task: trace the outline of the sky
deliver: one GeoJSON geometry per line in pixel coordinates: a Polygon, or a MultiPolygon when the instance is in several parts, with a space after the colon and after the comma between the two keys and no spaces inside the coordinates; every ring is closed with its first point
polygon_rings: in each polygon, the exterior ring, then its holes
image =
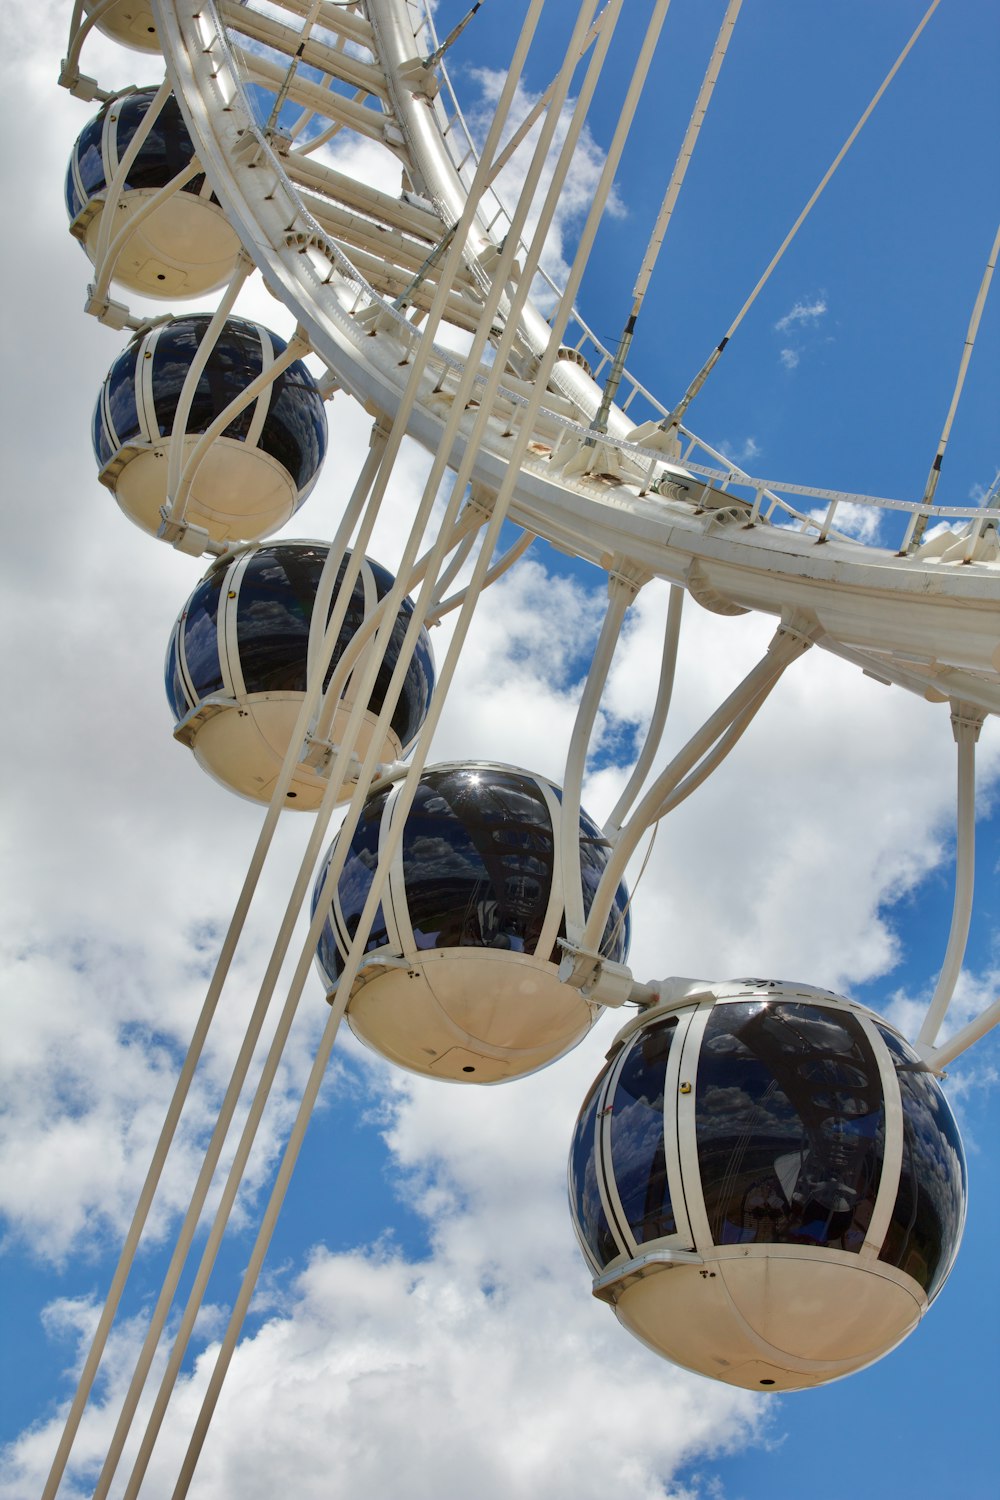
{"type": "MultiPolygon", "coordinates": [[[[998,1042],[993,1036],[953,1066],[947,1086],[970,1157],[970,1218],[954,1274],[915,1335],[876,1367],[822,1390],[777,1399],[731,1390],[670,1367],[633,1341],[591,1293],[565,1205],[565,1157],[577,1109],[617,1029],[610,1016],[560,1064],[503,1089],[450,1089],[394,1072],[345,1035],[338,1046],[191,1494],[206,1500],[375,1496],[596,1499],[617,1485],[639,1500],[752,1500],[805,1488],[815,1500],[886,1494],[992,1496],[1000,1451],[994,1415],[1000,1306],[996,1285],[998,1042]]],[[[88,436],[93,402],[122,338],[82,315],[89,266],[66,230],[61,188],[71,143],[93,111],[55,87],[70,7],[40,0],[29,27],[9,8],[0,19],[8,209],[3,247],[10,378],[6,387],[5,701],[0,1196],[4,1339],[0,1500],[38,1495],[262,814],[208,780],[171,736],[161,665],[171,626],[201,569],[132,528],[98,484],[88,436]]],[[[689,415],[701,435],[760,475],[902,498],[919,496],[937,442],[995,221],[998,29],[980,0],[949,0],[939,12],[689,415]]],[[[932,990],[950,924],[955,760],[947,713],[814,651],[791,669],[727,764],[662,826],[632,907],[635,976],[769,974],[836,989],[887,1013],[910,1030],[932,990]]],[[[745,8],[634,342],[633,369],[665,400],[675,399],[715,344],[920,16],[912,0],[781,0],[745,8]]],[[[430,757],[507,760],[558,779],[604,591],[597,572],[539,545],[482,600],[430,757]]],[[[242,1029],[310,820],[285,816],[62,1494],[89,1494],[242,1029]]],[[[632,282],[721,18],[722,1],[674,0],[653,77],[580,300],[596,330],[613,340],[628,311],[632,282]]],[[[319,979],[310,982],[147,1489],[168,1494],[326,1010],[319,979]]],[[[666,593],[652,584],[636,600],[609,681],[583,802],[597,818],[610,811],[644,727],[666,593]]],[[[770,622],[711,616],[688,603],[668,746],[678,746],[762,653],[770,622]]],[[[996,997],[1000,734],[990,721],[980,738],[976,913],[955,1009],[963,1019],[996,997]]],[[[984,493],[1000,465],[995,418],[1000,311],[989,303],[944,467],[939,500],[959,504],[984,493]]],[[[569,258],[647,6],[630,4],[550,248],[552,269],[569,258]]],[[[329,537],[367,447],[367,419],[341,395],[330,406],[331,450],[316,492],[286,535],[329,537]]],[[[486,117],[522,6],[488,0],[454,52],[454,81],[474,120],[486,117]]],[[[428,458],[411,446],[402,454],[370,552],[390,567],[428,458]]],[[[153,65],[97,40],[84,66],[110,85],[154,78],[153,65]]],[[[550,3],[522,99],[544,88],[567,8],[550,3]]],[[[291,317],[254,283],[239,307],[287,335],[291,317]]],[[[387,163],[347,142],[338,164],[379,178],[387,163]]],[[[440,0],[442,33],[465,6],[440,0]]]]}

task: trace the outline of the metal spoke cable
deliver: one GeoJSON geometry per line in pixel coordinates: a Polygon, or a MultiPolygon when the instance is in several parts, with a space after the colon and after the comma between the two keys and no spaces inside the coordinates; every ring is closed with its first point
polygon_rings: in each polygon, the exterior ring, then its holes
{"type": "MultiPolygon", "coordinates": [[[[239,1333],[322,1078],[339,1021],[339,1006],[329,1019],[265,1217],[203,1405],[174,1494],[174,1500],[186,1495],[226,1370],[234,1352],[239,1333]]],[[[341,980],[341,996],[353,981],[361,956],[361,949],[381,896],[389,865],[402,834],[406,814],[423,767],[433,729],[444,703],[444,693],[434,698],[428,720],[416,751],[414,762],[401,789],[399,811],[375,876],[341,980]]],[[[592,210],[562,302],[553,321],[556,337],[544,354],[532,402],[532,416],[539,409],[545,384],[555,362],[557,341],[564,329],[591,248],[599,214],[592,210]]],[[[484,574],[514,488],[513,465],[506,475],[477,562],[477,573],[484,574]]],[[[470,588],[442,674],[442,683],[447,688],[461,649],[479,591],[480,576],[470,588]]],[[[315,943],[337,873],[332,865],[305,948],[315,943]]],[[[528,442],[527,423],[518,440],[522,457],[528,442]]],[[[311,963],[311,953],[304,951],[306,967],[311,963]]],[[[354,798],[359,801],[360,783],[354,798]]]]}
{"type": "Polygon", "coordinates": [[[281,111],[289,92],[307,43],[320,10],[323,0],[313,0],[311,7],[302,24],[299,43],[289,65],[284,79],[276,91],[274,101],[264,128],[265,133],[269,133],[276,129],[281,111]]]}
{"type": "Polygon", "coordinates": [[[601,700],[627,611],[640,585],[611,571],[608,582],[608,603],[574,722],[563,778],[562,812],[559,841],[561,866],[564,880],[565,926],[568,941],[577,942],[585,922],[581,869],[580,824],[582,787],[587,755],[601,700]]]}
{"type": "Polygon", "coordinates": [[[921,503],[921,509],[914,513],[903,550],[908,551],[918,544],[926,527],[928,515],[923,508],[932,504],[952,426],[964,384],[985,304],[1000,251],[1000,225],[998,227],[980,285],[965,338],[957,379],[936,454],[930,470],[921,503]]]}
{"type": "MultiPolygon", "coordinates": [[[[160,1291],[95,1491],[93,1500],[104,1500],[112,1481],[192,1243],[273,996],[273,985],[265,982],[260,991],[246,1029],[187,1210],[160,1291]]],[[[354,584],[339,595],[317,659],[316,675],[307,688],[268,809],[268,822],[273,826],[282,807],[309,719],[314,713],[322,679],[337,642],[354,584]]],[[[331,550],[331,557],[342,550],[367,495],[381,454],[377,444],[361,471],[331,550]]],[[[228,974],[229,962],[223,949],[211,988],[220,991],[228,974]]],[[[370,536],[378,512],[370,507],[361,529],[362,538],[370,536]]],[[[287,946],[281,947],[281,928],[274,948],[280,948],[279,964],[287,946]]],[[[246,913],[239,909],[232,922],[243,921],[246,913]]]]}
{"type": "MultiPolygon", "coordinates": [[[[162,1173],[231,965],[274,835],[297,758],[315,703],[321,673],[303,700],[253,854],[167,1112],[105,1302],[91,1342],[41,1499],[54,1500],[79,1428],[162,1173]]],[[[359,478],[332,548],[343,534],[344,544],[354,527],[372,474],[366,465],[359,478]]],[[[331,656],[342,621],[333,618],[328,631],[326,660],[331,656]]],[[[253,1017],[247,1031],[248,1038],[253,1024],[253,1017]]],[[[250,1044],[251,1055],[256,1036],[250,1044]]]]}
{"type": "Polygon", "coordinates": [[[941,1],[933,0],[878,89],[767,266],[720,342],[688,387],[681,399],[659,425],[663,431],[678,428],[691,402],[701,390],[729,342],[782,258],[834,174],[849,151],[941,1]]]}
{"type": "MultiPolygon", "coordinates": [[[[524,531],[505,553],[489,568],[484,577],[482,587],[484,591],[514,564],[530,547],[536,539],[533,533],[524,531]]],[[[460,606],[470,591],[466,588],[439,602],[435,599],[427,618],[427,625],[438,624],[444,616],[460,606]]]]}
{"type": "Polygon", "coordinates": [[[730,0],[663,200],[634,286],[632,307],[620,338],[603,391],[600,404],[591,424],[592,431],[602,433],[606,431],[609,413],[620,383],[638,319],[657,259],[701,131],[742,4],[742,0],[730,0]]]}
{"type": "Polygon", "coordinates": [[[609,835],[617,834],[652,765],[657,750],[661,742],[671,702],[675,674],[685,590],[677,585],[671,585],[664,634],[664,639],[657,693],[644,743],[628,781],[602,831],[609,835]]]}
{"type": "MultiPolygon", "coordinates": [[[[432,341],[443,310],[447,288],[447,277],[436,295],[429,319],[427,333],[418,348],[395,422],[386,442],[385,455],[373,486],[370,504],[373,516],[383,498],[391,469],[406,429],[410,411],[419,391],[420,378],[433,347],[432,341]]],[[[362,685],[355,703],[344,744],[334,765],[324,801],[328,820],[334,797],[344,779],[349,763],[352,733],[355,738],[363,713],[364,704],[370,694],[379,665],[378,651],[372,653],[367,674],[370,680],[362,685]]],[[[390,597],[390,610],[398,609],[407,573],[414,560],[417,541],[430,517],[435,492],[427,498],[414,524],[408,562],[405,555],[398,580],[390,597]]],[[[533,0],[533,4],[519,44],[520,58],[515,52],[515,61],[520,67],[544,0],[533,0]]],[[[490,135],[494,149],[513,94],[513,82],[502,93],[490,135]]],[[[463,217],[468,223],[462,226],[467,234],[475,212],[478,194],[471,193],[463,217]]],[[[461,257],[457,248],[451,257],[451,275],[455,275],[461,264],[461,257]]],[[[388,700],[383,715],[387,723],[391,709],[388,700]]],[[[454,424],[456,432],[461,410],[454,411],[454,424]]],[[[405,644],[400,656],[400,663],[405,671],[405,644]]],[[[276,973],[267,976],[272,989],[276,973]]],[[[415,631],[409,648],[411,653],[416,637],[415,631]]],[[[332,646],[334,620],[332,620],[330,633],[332,646]]],[[[360,554],[362,549],[359,545],[357,566],[360,567],[360,554]]],[[[304,892],[299,892],[297,899],[300,905],[304,892]]],[[[419,615],[413,618],[419,631],[419,615]]],[[[345,600],[349,595],[351,590],[344,588],[345,600]]],[[[373,739],[372,754],[377,746],[377,741],[373,739]]],[[[288,948],[286,939],[282,954],[288,948]]],[[[303,704],[303,716],[307,706],[303,704]]],[[[316,863],[314,851],[312,863],[316,863]]]]}
{"type": "Polygon", "coordinates": [[[452,29],[441,43],[424,61],[424,66],[429,69],[436,68],[445,54],[459,38],[483,4],[485,0],[476,0],[468,12],[452,29]]]}
{"type": "MultiPolygon", "coordinates": [[[[495,161],[489,179],[492,184],[517,151],[551,101],[557,80],[553,80],[542,93],[521,122],[495,161]]],[[[598,36],[608,11],[606,4],[589,29],[585,37],[579,54],[582,59],[598,36]]]]}
{"type": "Polygon", "coordinates": [[[648,790],[631,818],[622,828],[600,880],[579,944],[582,953],[596,953],[613,900],[626,866],[645,831],[658,816],[663,803],[731,725],[752,705],[760,707],[787,667],[811,643],[798,631],[781,625],[778,629],[764,656],[673,759],[648,790]]]}

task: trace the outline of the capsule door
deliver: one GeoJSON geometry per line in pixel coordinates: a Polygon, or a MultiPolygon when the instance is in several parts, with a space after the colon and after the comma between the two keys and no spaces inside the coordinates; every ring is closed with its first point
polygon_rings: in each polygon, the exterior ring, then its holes
{"type": "Polygon", "coordinates": [[[662,1017],[626,1043],[610,1071],[598,1105],[597,1134],[598,1181],[601,1185],[604,1213],[626,1261],[633,1261],[653,1251],[692,1250],[692,1231],[683,1192],[681,1159],[678,1147],[678,1109],[687,1034],[698,1013],[690,1009],[662,1017]]]}

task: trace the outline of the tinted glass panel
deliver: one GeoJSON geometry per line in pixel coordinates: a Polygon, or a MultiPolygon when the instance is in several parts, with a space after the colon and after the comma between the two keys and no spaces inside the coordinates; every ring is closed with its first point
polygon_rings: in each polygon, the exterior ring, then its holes
{"type": "Polygon", "coordinates": [[[472,946],[535,953],[549,898],[553,857],[552,825],[540,788],[531,778],[492,769],[459,768],[427,773],[418,790],[403,833],[404,876],[410,918],[417,948],[472,946]]]}
{"type": "MultiPolygon", "coordinates": [[[[304,362],[296,361],[274,381],[267,415],[259,443],[260,447],[284,466],[300,490],[305,490],[318,472],[326,452],[327,424],[324,403],[304,362]]],[[[285,350],[284,341],[274,336],[273,345],[276,356],[285,350]]]]}
{"type": "Polygon", "coordinates": [[[579,1232],[601,1267],[608,1265],[621,1251],[613,1236],[603,1206],[598,1185],[596,1158],[596,1114],[600,1088],[606,1076],[606,1068],[593,1083],[582,1108],[573,1137],[570,1160],[570,1185],[571,1207],[579,1232]]]}
{"type": "MultiPolygon", "coordinates": [[[[314,601],[327,554],[327,548],[287,543],[259,549],[249,561],[240,589],[236,616],[242,668],[248,694],[269,691],[304,691],[306,683],[307,645],[314,601]]],[[[434,682],[433,661],[426,631],[422,631],[391,725],[404,748],[411,743],[426,715],[434,682]]],[[[412,610],[412,603],[405,599],[368,704],[371,711],[379,714],[412,610]]],[[[364,587],[359,575],[326,678],[327,684],[355,632],[364,624],[364,587]]],[[[338,574],[338,587],[347,566],[346,558],[338,574]]]]}
{"type": "Polygon", "coordinates": [[[874,1054],[855,1016],[807,1004],[751,1002],[715,1005],[707,1025],[698,1066],[696,1098],[698,1157],[711,1232],[715,1243],[765,1242],[823,1246],[856,1252],[861,1248],[877,1194],[884,1148],[884,1109],[880,1077],[874,1054]]]}
{"type": "MultiPolygon", "coordinates": [[[[74,148],[74,157],[78,165],[82,183],[88,199],[105,186],[104,170],[101,146],[104,118],[107,110],[102,110],[99,115],[89,122],[78,138],[74,148]]],[[[76,191],[71,164],[66,181],[66,194],[67,208],[71,222],[83,205],[76,191]]]]}
{"type": "MultiPolygon", "coordinates": [[[[318,586],[328,549],[300,544],[284,544],[258,550],[250,559],[240,587],[237,609],[237,628],[242,669],[247,692],[305,691],[309,629],[318,586]]],[[[327,683],[348,642],[364,621],[364,588],[359,575],[326,678],[327,683]]],[[[343,577],[346,559],[337,578],[343,577]]]]}
{"type": "Polygon", "coordinates": [[[99,466],[103,467],[113,457],[118,445],[123,445],[138,438],[140,432],[135,393],[135,377],[138,346],[132,343],[117,359],[105,379],[104,386],[117,443],[113,443],[103,418],[103,400],[99,396],[94,416],[94,447],[99,466]]]}
{"type": "MultiPolygon", "coordinates": [[[[194,153],[193,145],[176,99],[172,94],[166,100],[128,173],[126,185],[128,189],[155,189],[163,186],[187,166],[194,153]]],[[[112,102],[111,108],[118,113],[117,138],[118,159],[122,158],[137,128],[146,115],[154,97],[154,90],[137,93],[112,102]]],[[[198,193],[205,180],[202,173],[186,185],[184,191],[198,193]]]]}
{"type": "Polygon", "coordinates": [[[186,668],[199,701],[212,694],[222,692],[223,683],[219,654],[217,625],[222,586],[227,572],[225,567],[218,567],[197,588],[189,601],[182,624],[186,668]]]}
{"type": "MultiPolygon", "coordinates": [[[[427,632],[422,630],[416,645],[400,696],[390,722],[392,729],[404,750],[409,748],[426,716],[434,683],[433,657],[427,632]]],[[[381,713],[413,610],[411,600],[405,599],[398,614],[384,659],[379,668],[370,701],[372,712],[381,713]]]]}
{"type": "MultiPolygon", "coordinates": [[[[254,328],[237,320],[229,320],[209,357],[194,394],[186,428],[191,433],[204,432],[211,423],[262,371],[262,356],[259,338],[254,328]]],[[[158,337],[153,354],[153,386],[157,424],[161,436],[168,436],[172,430],[183,383],[210,321],[209,317],[200,315],[175,321],[163,328],[158,337]]],[[[226,437],[244,439],[253,419],[256,402],[250,402],[223,431],[226,437]]]]}
{"type": "Polygon", "coordinates": [[[185,717],[190,707],[187,700],[180,674],[178,652],[178,632],[176,627],[170,639],[165,666],[165,683],[168,700],[176,723],[185,717]]]}
{"type": "Polygon", "coordinates": [[[615,1180],[626,1219],[639,1244],[677,1231],[667,1180],[664,1129],[664,1083],[670,1047],[676,1031],[676,1018],[671,1017],[650,1028],[634,1040],[615,1089],[611,1122],[611,1155],[615,1180]]]}
{"type": "Polygon", "coordinates": [[[913,1276],[932,1300],[944,1282],[958,1249],[964,1220],[966,1196],[966,1167],[962,1143],[952,1111],[936,1079],[924,1069],[915,1053],[895,1035],[879,1027],[896,1067],[904,1116],[904,1140],[900,1184],[891,1224],[879,1258],[913,1276]]]}
{"type": "MultiPolygon", "coordinates": [[[[611,846],[592,819],[581,809],[581,871],[584,913],[589,914],[600,880],[610,856],[611,846]]],[[[602,937],[600,952],[614,962],[624,962],[629,951],[631,919],[628,909],[628,893],[624,882],[619,885],[602,937]]]]}
{"type": "MultiPolygon", "coordinates": [[[[339,902],[344,924],[343,938],[354,938],[373,880],[378,858],[379,829],[389,792],[387,787],[370,795],[363,808],[339,883],[339,902]]],[[[319,964],[331,986],[343,971],[344,956],[335,938],[329,917],[321,934],[318,950],[319,964]]],[[[381,903],[376,912],[370,935],[365,945],[365,953],[387,946],[387,935],[381,903]]],[[[336,840],[324,862],[314,890],[312,910],[315,914],[317,899],[336,846],[336,840]]]]}

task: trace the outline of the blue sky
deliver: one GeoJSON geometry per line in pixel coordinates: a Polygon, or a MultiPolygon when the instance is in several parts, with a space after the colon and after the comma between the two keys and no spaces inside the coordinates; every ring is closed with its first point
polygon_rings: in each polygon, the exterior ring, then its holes
{"type": "MultiPolygon", "coordinates": [[[[615,1030],[611,1021],[560,1067],[503,1091],[437,1091],[389,1073],[349,1040],[339,1054],[301,1159],[198,1495],[273,1494],[269,1455],[253,1446],[267,1422],[303,1496],[381,1494],[406,1474],[410,1495],[499,1494],[594,1497],[616,1481],[649,1499],[754,1500],[782,1492],[992,1496],[1000,1451],[994,1414],[1000,1305],[996,1287],[998,1043],[993,1037],[954,1067],[950,1084],[970,1155],[970,1218],[955,1273],[926,1320],[903,1347],[871,1370],[824,1390],[775,1402],[743,1401],[658,1363],[591,1301],[562,1200],[560,1174],[575,1109],[615,1030]]],[[[8,132],[35,123],[12,167],[7,323],[20,365],[7,409],[11,507],[6,555],[7,699],[15,708],[5,784],[12,853],[4,868],[4,1121],[0,1152],[5,1344],[0,1497],[37,1493],[84,1325],[102,1296],[260,815],[207,782],[171,736],[158,673],[170,626],[199,570],[131,529],[96,483],[87,430],[94,397],[120,341],[80,313],[89,268],[62,220],[61,177],[72,140],[91,112],[55,89],[68,6],[39,6],[36,31],[0,20],[8,132]]],[[[920,494],[936,444],[996,218],[999,27],[981,0],[949,0],[938,13],[689,415],[691,426],[760,475],[903,498],[920,494]]],[[[948,714],[813,654],[783,685],[726,768],[665,827],[634,907],[636,975],[771,972],[831,986],[898,1015],[931,991],[951,917],[953,781],[948,714]]],[[[716,342],[923,11],[910,0],[781,0],[745,7],[633,346],[632,368],[666,401],[677,397],[716,342]]],[[[601,594],[596,574],[540,547],[485,603],[434,756],[496,755],[558,776],[581,674],[578,619],[593,618],[601,594]]],[[[673,0],[655,73],[580,300],[587,318],[610,341],[627,314],[633,278],[724,8],[713,0],[673,0]]],[[[128,1292],[128,1320],[153,1301],[193,1165],[305,826],[293,819],[280,841],[156,1223],[128,1292]]],[[[996,418],[1000,304],[993,294],[955,425],[938,499],[960,504],[990,484],[1000,463],[996,418]]],[[[637,606],[610,688],[586,802],[605,812],[642,712],[663,599],[650,590],[637,606]]],[[[996,997],[1000,738],[993,723],[983,731],[976,909],[962,991],[966,1005],[996,997]]],[[[677,691],[681,729],[725,693],[767,641],[766,623],[705,617],[690,608],[677,691]]],[[[309,991],[243,1210],[208,1293],[214,1309],[229,1304],[253,1240],[254,1212],[325,1009],[317,983],[309,991]]],[[[291,534],[328,536],[366,441],[357,413],[340,397],[331,411],[334,462],[291,534]]],[[[489,0],[454,51],[455,87],[473,105],[511,47],[510,5],[489,0]]],[[[607,143],[626,60],[649,8],[630,0],[592,123],[593,160],[607,143]]],[[[423,459],[406,453],[378,542],[386,563],[423,459]]],[[[553,3],[525,87],[541,90],[569,9],[553,3]]],[[[155,72],[98,42],[90,64],[118,83],[155,72]]],[[[95,1455],[113,1412],[102,1391],[82,1448],[95,1455]]],[[[249,306],[282,332],[288,317],[258,289],[249,306]]],[[[127,1322],[110,1361],[113,1392],[135,1333],[127,1322]]],[[[442,32],[465,7],[441,0],[442,32]]],[[[577,220],[560,222],[565,254],[577,220]]]]}

